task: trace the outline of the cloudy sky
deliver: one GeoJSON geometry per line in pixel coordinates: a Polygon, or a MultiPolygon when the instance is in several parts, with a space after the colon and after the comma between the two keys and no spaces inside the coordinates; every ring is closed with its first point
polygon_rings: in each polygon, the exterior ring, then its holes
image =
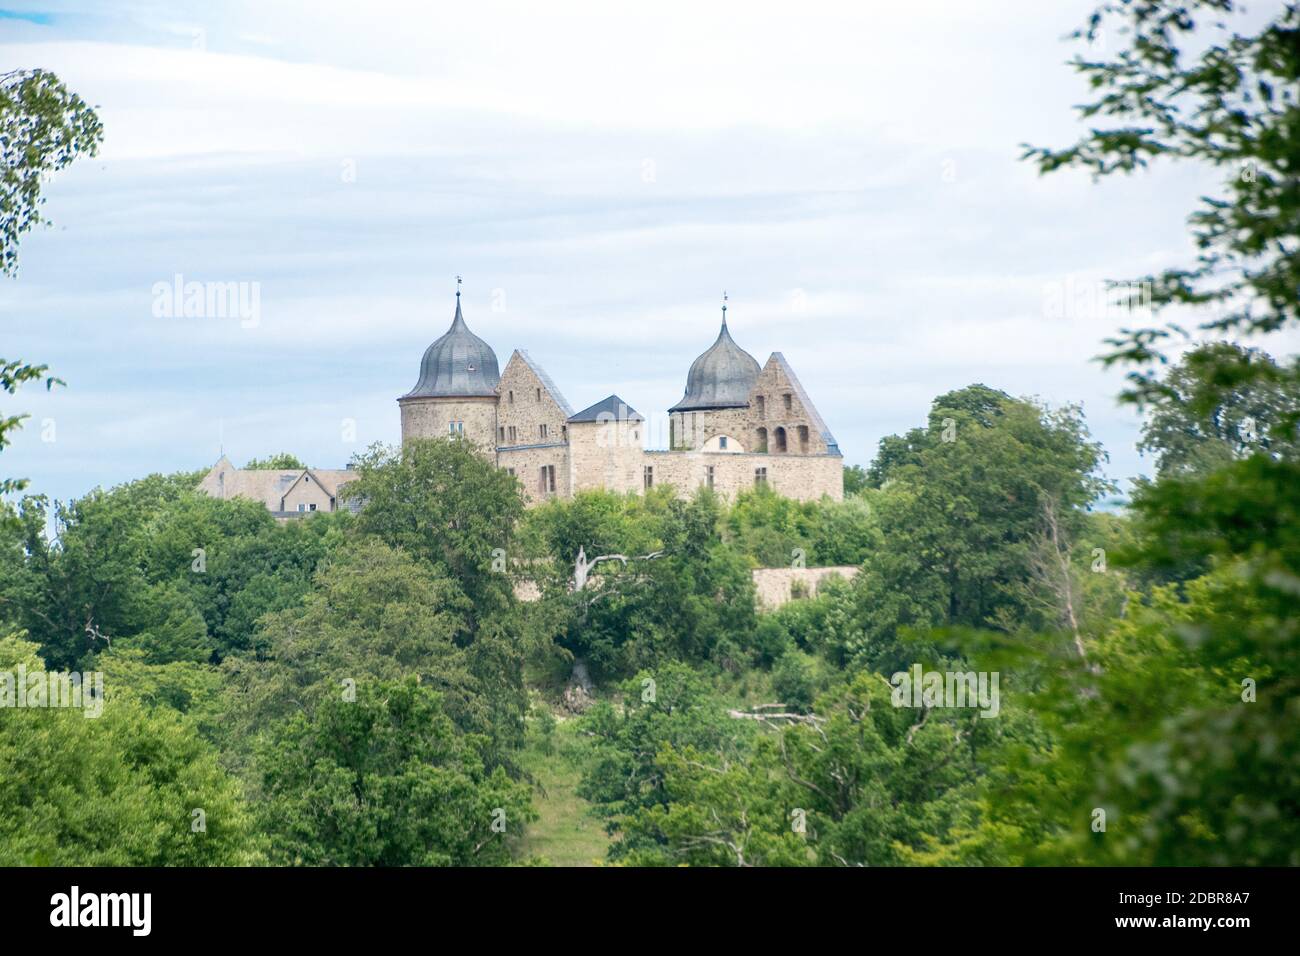
{"type": "Polygon", "coordinates": [[[457,273],[464,276],[465,317],[505,363],[514,348],[529,349],[578,409],[615,392],[654,421],[681,396],[689,362],[715,338],[722,290],[729,291],[732,335],[761,362],[778,350],[792,363],[851,463],[869,463],[880,437],[921,423],[933,396],[976,381],[1055,404],[1080,401],[1120,480],[1150,468],[1134,451],[1138,420],[1113,402],[1120,378],[1089,361],[1125,318],[1091,304],[1093,283],[1187,260],[1186,213],[1208,182],[1176,168],[1097,186],[1073,172],[1043,179],[1018,158],[1022,142],[1062,146],[1079,132],[1070,106],[1084,98],[1063,38],[1090,10],[1090,2],[1014,0],[884,3],[549,3],[223,2],[0,3],[0,65],[52,69],[100,111],[107,133],[101,155],[60,173],[46,190],[52,226],[25,239],[18,279],[0,279],[0,355],[47,363],[68,385],[49,394],[32,387],[4,404],[34,415],[4,455],[0,474],[30,476],[34,490],[64,499],[152,472],[207,467],[223,447],[236,462],[286,449],[321,467],[339,467],[366,443],[399,439],[397,398],[414,384],[422,350],[450,324],[457,273]],[[156,289],[180,282],[242,283],[256,314],[158,315],[156,289]]]}

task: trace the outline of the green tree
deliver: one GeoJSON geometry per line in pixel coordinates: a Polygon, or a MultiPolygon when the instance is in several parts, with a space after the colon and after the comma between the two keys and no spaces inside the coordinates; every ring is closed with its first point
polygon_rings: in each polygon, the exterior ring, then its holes
{"type": "Polygon", "coordinates": [[[915,661],[917,649],[902,646],[903,631],[953,626],[1012,628],[1028,616],[1023,583],[1030,579],[1045,525],[1055,521],[1062,536],[1074,537],[1083,521],[1082,510],[1110,485],[1097,474],[1105,453],[1090,437],[1078,408],[1050,410],[977,386],[937,398],[926,429],[915,429],[903,440],[881,446],[892,448],[890,460],[872,466],[883,487],[874,502],[881,543],[870,555],[854,584],[860,635],[846,653],[888,674],[915,661]]]}
{"type": "MultiPolygon", "coordinates": [[[[185,718],[168,709],[149,710],[128,691],[106,682],[102,714],[96,719],[70,708],[0,708],[0,811],[0,865],[107,866],[169,866],[246,865],[257,860],[249,814],[238,785],[223,772],[214,753],[185,718]]],[[[44,670],[33,644],[11,637],[0,639],[0,671],[13,672],[22,664],[30,675],[44,670]]]]}
{"type": "Polygon", "coordinates": [[[1138,448],[1157,457],[1157,476],[1182,476],[1204,473],[1256,452],[1295,459],[1297,451],[1296,423],[1300,418],[1300,379],[1264,353],[1229,343],[1211,343],[1191,350],[1163,376],[1148,405],[1148,413],[1138,448]]]}
{"type": "Polygon", "coordinates": [[[306,469],[307,465],[291,453],[282,452],[263,459],[254,458],[249,460],[243,467],[247,470],[293,470],[306,469]]]}
{"type": "MultiPolygon", "coordinates": [[[[41,192],[50,174],[67,166],[80,154],[95,155],[104,133],[98,115],[78,96],[68,90],[55,74],[44,70],[13,70],[0,74],[0,274],[16,274],[20,237],[44,219],[40,209],[45,200],[41,192]]],[[[12,395],[26,382],[44,379],[47,389],[63,381],[47,374],[48,366],[0,357],[0,389],[12,395]]],[[[20,426],[26,415],[0,415],[0,452],[11,442],[10,433],[20,426]]],[[[28,484],[24,479],[1,479],[0,495],[22,489],[28,484]]]]}
{"type": "MultiPolygon", "coordinates": [[[[1061,149],[1027,148],[1026,155],[1046,174],[1071,166],[1089,170],[1099,177],[1140,169],[1158,158],[1221,170],[1224,183],[1219,195],[1206,196],[1188,220],[1198,255],[1193,263],[1127,281],[1150,290],[1150,304],[1157,313],[1176,305],[1209,310],[1200,328],[1218,333],[1274,332],[1300,319],[1300,185],[1296,165],[1300,147],[1300,6],[1289,2],[1260,26],[1236,0],[1110,0],[1099,5],[1074,37],[1092,44],[1103,35],[1111,39],[1106,56],[1088,50],[1074,57],[1073,65],[1086,79],[1095,97],[1078,108],[1089,129],[1075,144],[1061,149]]],[[[1134,364],[1126,399],[1141,402],[1160,392],[1152,362],[1161,358],[1160,347],[1186,330],[1174,327],[1127,329],[1111,341],[1106,363],[1134,364]]],[[[1251,371],[1242,354],[1231,360],[1241,376],[1251,371]]]]}
{"type": "Polygon", "coordinates": [[[360,534],[372,535],[423,560],[451,576],[471,602],[470,622],[508,609],[513,601],[512,576],[501,572],[497,558],[509,559],[516,524],[524,511],[516,480],[485,457],[473,443],[458,438],[411,440],[398,449],[374,446],[356,460],[357,479],[347,485],[347,495],[364,503],[356,523],[360,534]]]}
{"type": "Polygon", "coordinates": [[[330,695],[306,714],[297,714],[276,728],[258,758],[266,797],[261,820],[270,838],[272,862],[284,864],[373,866],[459,866],[503,864],[511,860],[511,841],[519,837],[526,822],[533,818],[528,785],[512,782],[501,768],[486,772],[475,740],[458,732],[441,708],[441,696],[409,677],[401,682],[364,683],[351,703],[330,695]]]}

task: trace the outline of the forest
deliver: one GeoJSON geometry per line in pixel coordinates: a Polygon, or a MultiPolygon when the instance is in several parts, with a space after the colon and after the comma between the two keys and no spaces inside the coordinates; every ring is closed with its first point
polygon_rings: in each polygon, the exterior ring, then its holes
{"type": "MultiPolygon", "coordinates": [[[[1097,95],[1082,111],[1090,131],[1062,150],[1027,146],[1023,159],[1048,176],[1070,167],[1106,177],[1173,161],[1222,171],[1224,186],[1187,216],[1196,254],[1185,265],[1138,279],[1170,323],[1115,331],[1099,361],[1128,372],[1121,398],[1139,414],[1150,475],[1118,488],[1080,407],[1009,394],[992,382],[955,382],[906,433],[884,436],[867,466],[846,468],[844,501],[794,502],[760,487],[730,499],[657,487],[640,496],[590,492],[526,509],[517,480],[457,438],[374,446],[354,459],[356,508],[279,523],[256,501],[210,499],[196,490],[202,472],[158,474],[57,502],[6,475],[0,507],[0,704],[15,698],[15,673],[103,674],[103,713],[93,718],[74,708],[0,706],[0,865],[191,866],[711,866],[1300,865],[1300,364],[1275,342],[1300,319],[1300,14],[1293,5],[1250,33],[1213,32],[1232,2],[1103,4],[1083,35],[1116,17],[1128,27],[1120,50],[1074,63],[1097,95]],[[858,573],[770,610],[755,601],[754,568],[853,565],[858,573]],[[924,692],[900,701],[899,674],[996,674],[997,707],[957,706],[924,692]],[[578,552],[605,560],[576,586],[578,552]]],[[[102,133],[93,111],[50,74],[37,71],[0,77],[0,117],[30,163],[4,179],[4,270],[14,268],[18,237],[36,222],[44,176],[96,148],[102,133]]],[[[44,365],[4,359],[2,388],[61,384],[44,365]]],[[[23,420],[0,418],[0,450],[23,420]]]]}
{"type": "Polygon", "coordinates": [[[1049,409],[978,384],[935,398],[928,421],[885,441],[869,469],[849,469],[844,502],[797,503],[760,488],[728,504],[702,489],[689,499],[591,492],[524,510],[516,480],[457,438],[373,448],[356,462],[361,509],[277,523],[259,502],[211,499],[195,490],[200,474],[155,475],[63,505],[27,495],[7,515],[0,546],[0,670],[102,672],[107,701],[97,720],[72,709],[7,708],[0,716],[0,760],[19,771],[0,780],[0,859],[8,864],[189,865],[482,865],[605,862],[635,865],[1233,864],[1296,863],[1294,659],[1297,542],[1286,527],[1300,489],[1292,447],[1241,438],[1245,416],[1262,432],[1300,411],[1300,391],[1288,386],[1250,388],[1205,419],[1195,414],[1216,359],[1275,367],[1265,355],[1215,345],[1191,352],[1163,380],[1179,394],[1153,414],[1142,439],[1160,465],[1122,513],[1089,508],[1110,489],[1098,472],[1105,459],[1077,408],[1049,409]],[[890,677],[914,667],[999,674],[1000,706],[992,719],[971,708],[896,706],[890,677]],[[757,611],[750,569],[793,560],[861,566],[858,575],[770,611],[757,611]],[[571,580],[577,552],[661,557],[599,563],[581,591],[571,580]],[[519,580],[535,582],[539,600],[517,598],[519,580]],[[571,681],[576,661],[590,676],[590,692],[571,681]]]}

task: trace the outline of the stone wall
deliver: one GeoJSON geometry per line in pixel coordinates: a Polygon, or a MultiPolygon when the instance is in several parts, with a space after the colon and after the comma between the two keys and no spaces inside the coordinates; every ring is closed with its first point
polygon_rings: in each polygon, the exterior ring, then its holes
{"type": "Polygon", "coordinates": [[[463,422],[463,436],[490,452],[496,445],[496,430],[497,400],[493,395],[479,398],[403,398],[398,400],[401,412],[401,431],[403,443],[414,438],[444,438],[451,434],[449,423],[453,421],[463,422]]]}
{"type": "Polygon", "coordinates": [[[311,511],[314,504],[317,511],[331,511],[331,500],[333,496],[308,473],[300,477],[284,495],[282,511],[297,512],[301,503],[304,511],[311,511]]]}
{"type": "Polygon", "coordinates": [[[511,470],[520,481],[527,503],[531,504],[552,497],[567,498],[573,496],[570,481],[569,449],[565,443],[550,443],[530,446],[521,446],[497,449],[497,466],[511,470]],[[541,468],[547,464],[555,468],[555,490],[553,495],[540,487],[541,468]]]}
{"type": "Polygon", "coordinates": [[[498,396],[496,445],[506,447],[535,445],[565,441],[567,415],[526,361],[516,351],[512,356],[498,383],[498,396]],[[547,434],[541,434],[543,425],[547,434]]]}
{"type": "Polygon", "coordinates": [[[645,451],[644,464],[654,468],[654,485],[673,485],[680,495],[690,496],[697,488],[708,484],[709,467],[713,469],[712,489],[726,497],[733,497],[740,491],[755,488],[758,469],[765,469],[767,485],[780,495],[799,501],[819,500],[824,494],[837,501],[843,500],[843,458],[837,455],[797,456],[721,452],[645,451]]]}
{"type": "Polygon", "coordinates": [[[603,489],[619,493],[642,490],[643,486],[644,442],[644,421],[611,421],[607,422],[577,422],[569,424],[569,466],[571,471],[570,486],[575,491],[603,489]]]}
{"type": "Polygon", "coordinates": [[[752,573],[758,605],[762,610],[773,610],[793,600],[796,583],[802,586],[803,596],[813,597],[826,579],[833,577],[851,580],[859,573],[858,566],[829,566],[816,568],[770,568],[754,569],[752,573]]]}
{"type": "Polygon", "coordinates": [[[790,380],[782,361],[774,354],[762,369],[750,396],[751,417],[749,422],[753,446],[757,450],[763,446],[763,438],[759,430],[765,430],[767,451],[772,454],[778,454],[777,429],[784,429],[786,434],[786,454],[822,455],[829,451],[818,427],[813,424],[814,417],[804,405],[797,388],[790,380]]]}

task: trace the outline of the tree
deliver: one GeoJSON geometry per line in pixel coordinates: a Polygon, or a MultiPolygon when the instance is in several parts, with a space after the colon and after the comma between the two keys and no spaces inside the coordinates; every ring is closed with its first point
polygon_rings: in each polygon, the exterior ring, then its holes
{"type": "MultiPolygon", "coordinates": [[[[1078,54],[1072,62],[1096,96],[1078,109],[1091,128],[1074,145],[1061,149],[1027,148],[1025,155],[1045,174],[1070,166],[1088,169],[1097,177],[1138,170],[1157,158],[1205,165],[1225,171],[1222,195],[1206,197],[1188,220],[1198,252],[1195,263],[1131,280],[1134,287],[1150,289],[1150,305],[1158,313],[1173,305],[1211,309],[1200,328],[1218,333],[1268,333],[1294,324],[1300,316],[1300,177],[1296,164],[1300,149],[1300,6],[1290,3],[1260,27],[1253,26],[1237,0],[1107,0],[1073,36],[1091,43],[1104,36],[1123,39],[1110,58],[1078,54]]],[[[1187,331],[1175,325],[1162,328],[1125,329],[1111,341],[1105,363],[1134,364],[1126,400],[1143,403],[1161,391],[1150,363],[1164,360],[1159,347],[1187,331]]],[[[1250,371],[1241,354],[1223,357],[1243,375],[1250,371]]]]}
{"type": "Polygon", "coordinates": [[[345,494],[364,503],[356,525],[360,534],[373,535],[451,575],[471,602],[471,629],[479,618],[508,609],[513,600],[512,580],[496,562],[499,557],[508,559],[516,524],[524,511],[516,480],[482,455],[473,443],[452,437],[409,441],[399,450],[376,445],[355,461],[358,478],[348,484],[345,494]]]}
{"type": "MultiPolygon", "coordinates": [[[[1134,364],[1124,399],[1155,410],[1143,440],[1162,455],[1157,480],[1140,485],[1133,498],[1136,539],[1121,557],[1128,572],[1146,581],[1163,577],[1176,582],[1131,594],[1127,611],[1086,644],[1087,656],[1055,654],[1038,642],[1025,642],[1003,658],[1033,677],[1028,701],[1049,739],[1010,741],[981,787],[984,821],[928,859],[962,863],[996,854],[1015,862],[1163,865],[1295,865],[1300,794],[1296,709],[1300,563],[1300,468],[1292,457],[1296,366],[1283,369],[1252,350],[1217,343],[1194,351],[1162,382],[1156,374],[1162,346],[1182,328],[1122,330],[1105,362],[1134,364]],[[1255,408],[1268,420],[1268,444],[1239,442],[1233,433],[1255,408]]],[[[1081,35],[1091,38],[1114,21],[1127,24],[1126,43],[1110,61],[1075,60],[1099,97],[1082,109],[1086,118],[1112,117],[1123,125],[1090,131],[1074,148],[1030,151],[1044,173],[1075,164],[1102,176],[1143,166],[1156,156],[1229,168],[1227,198],[1209,197],[1189,221],[1199,252],[1196,264],[1148,278],[1156,311],[1178,304],[1207,311],[1202,330],[1271,333],[1295,323],[1300,193],[1295,164],[1300,134],[1296,81],[1300,76],[1300,9],[1292,3],[1261,28],[1234,34],[1241,8],[1231,0],[1125,0],[1101,5],[1081,35]]]]}
{"type": "MultiPolygon", "coordinates": [[[[41,190],[49,174],[67,166],[80,154],[96,155],[104,133],[98,115],[52,73],[44,70],[15,70],[0,74],[0,274],[16,274],[20,236],[44,220],[40,207],[45,202],[41,190]]],[[[44,379],[47,389],[63,381],[47,374],[48,366],[0,358],[0,389],[12,395],[26,382],[44,379]]],[[[10,443],[9,434],[20,426],[26,415],[0,415],[0,451],[10,443]]],[[[27,483],[24,479],[4,479],[0,481],[0,494],[23,489],[27,483]]]]}
{"type": "Polygon", "coordinates": [[[260,753],[259,764],[266,797],[261,821],[271,839],[271,861],[282,864],[376,866],[459,866],[503,864],[510,861],[510,839],[520,836],[524,823],[533,818],[528,785],[512,782],[501,768],[486,772],[475,739],[459,733],[442,710],[441,697],[412,678],[361,685],[353,702],[331,694],[320,701],[308,715],[300,713],[276,727],[260,753]]]}
{"type": "Polygon", "coordinates": [[[891,457],[872,466],[883,487],[874,502],[881,543],[869,556],[853,586],[861,634],[846,653],[887,674],[916,661],[917,649],[902,646],[904,631],[953,626],[1006,628],[1026,618],[1023,588],[1043,525],[1044,503],[1050,500],[1063,534],[1072,536],[1082,521],[1082,510],[1110,485],[1096,473],[1105,454],[1090,438],[1080,412],[1072,407],[1050,410],[997,393],[981,385],[936,398],[927,429],[915,429],[894,443],[881,442],[891,457]]]}
{"type": "Polygon", "coordinates": [[[1205,473],[1255,452],[1294,458],[1300,448],[1296,435],[1296,423],[1300,418],[1300,379],[1262,352],[1226,342],[1203,345],[1186,353],[1162,378],[1159,390],[1153,393],[1138,449],[1156,455],[1158,476],[1185,476],[1205,473]]]}
{"type": "Polygon", "coordinates": [[[282,452],[263,459],[254,458],[249,460],[243,467],[247,470],[295,470],[304,469],[309,467],[295,456],[290,453],[282,452]]]}
{"type": "MultiPolygon", "coordinates": [[[[579,794],[596,805],[597,813],[607,818],[610,833],[618,833],[643,810],[665,806],[671,801],[664,776],[656,761],[662,747],[686,748],[724,757],[738,758],[748,750],[745,739],[754,729],[728,720],[720,701],[712,695],[705,679],[686,664],[667,661],[659,667],[639,673],[623,685],[624,707],[621,716],[608,701],[600,701],[581,718],[583,731],[594,738],[594,758],[584,773],[579,794]]],[[[616,860],[638,849],[651,849],[660,842],[655,834],[642,832],[622,838],[611,845],[610,856],[616,860]]]]}
{"type": "Polygon", "coordinates": [[[236,738],[251,739],[257,728],[302,710],[308,703],[324,696],[340,697],[349,681],[352,687],[416,674],[424,685],[442,694],[442,707],[460,727],[486,734],[492,731],[483,702],[492,694],[471,673],[468,652],[455,641],[465,631],[468,603],[453,580],[376,539],[361,539],[318,569],[314,587],[299,605],[269,613],[260,622],[257,637],[260,661],[241,657],[226,660],[224,668],[241,692],[231,700],[230,728],[236,738]]]}
{"type": "Polygon", "coordinates": [[[867,472],[860,464],[851,466],[845,466],[843,478],[843,490],[846,497],[856,495],[869,486],[867,472]]]}
{"type": "MultiPolygon", "coordinates": [[[[94,719],[72,708],[0,708],[0,778],[0,865],[95,866],[244,866],[257,860],[249,814],[238,785],[221,770],[216,755],[185,718],[168,709],[149,710],[124,689],[110,685],[101,715],[94,719]]],[[[33,644],[13,637],[0,639],[0,672],[25,667],[29,677],[44,670],[33,644]]]]}
{"type": "Polygon", "coordinates": [[[874,866],[903,864],[980,819],[975,798],[979,755],[1007,731],[1004,723],[957,712],[892,706],[891,688],[881,675],[863,673],[818,700],[814,715],[791,724],[767,720],[764,731],[741,750],[709,748],[665,736],[642,744],[640,752],[653,753],[653,775],[662,798],[629,808],[618,822],[626,834],[616,847],[634,863],[741,866],[778,865],[874,866]]]}

